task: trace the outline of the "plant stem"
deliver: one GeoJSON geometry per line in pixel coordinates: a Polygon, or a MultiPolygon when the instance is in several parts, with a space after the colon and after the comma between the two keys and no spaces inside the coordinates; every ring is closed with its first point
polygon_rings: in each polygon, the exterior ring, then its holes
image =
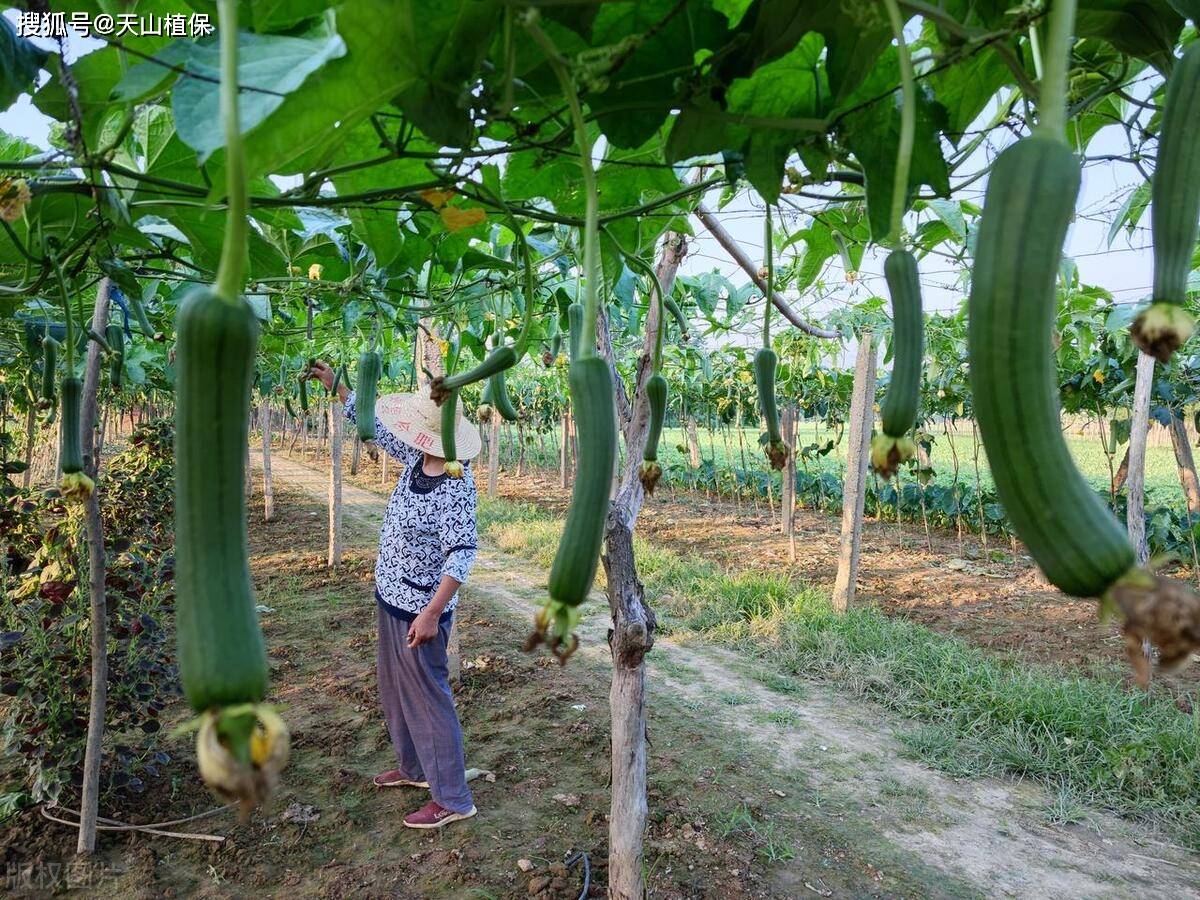
{"type": "Polygon", "coordinates": [[[1065,130],[1067,118],[1066,106],[1071,53],[1076,6],[1075,0],[1053,0],[1049,13],[1048,32],[1043,57],[1043,76],[1039,85],[1038,129],[1040,133],[1057,141],[1065,141],[1065,130]]]}
{"type": "MultiPolygon", "coordinates": [[[[651,370],[656,373],[661,372],[661,356],[664,337],[666,312],[664,295],[661,283],[655,270],[648,262],[635,254],[620,248],[623,258],[634,268],[638,270],[648,278],[654,291],[658,310],[658,317],[655,344],[651,370]]],[[[613,242],[619,246],[614,237],[613,242]]]]}
{"type": "Polygon", "coordinates": [[[595,326],[598,314],[599,256],[598,233],[599,225],[598,200],[596,176],[592,161],[592,143],[577,92],[571,75],[553,43],[537,23],[537,9],[531,9],[523,21],[531,36],[543,51],[561,86],[575,129],[584,187],[585,213],[582,231],[583,248],[584,312],[578,344],[579,360],[595,355],[595,326]]]}
{"type": "Polygon", "coordinates": [[[60,289],[65,318],[64,357],[66,377],[74,377],[74,356],[75,348],[74,317],[70,294],[61,265],[57,256],[51,252],[50,257],[60,289]]]}
{"type": "Polygon", "coordinates": [[[770,324],[774,292],[773,237],[773,226],[770,205],[765,206],[764,229],[764,259],[766,271],[765,305],[762,329],[762,341],[764,349],[771,349],[770,324]]]}
{"type": "Polygon", "coordinates": [[[220,57],[221,73],[220,96],[220,114],[225,136],[227,188],[227,222],[215,287],[217,295],[228,302],[238,302],[244,277],[247,230],[247,194],[243,147],[238,110],[238,53],[237,0],[219,0],[220,57]]]}
{"type": "Polygon", "coordinates": [[[1044,77],[1042,52],[1040,44],[1040,37],[1037,28],[1037,22],[1029,24],[1029,36],[1031,53],[1035,74],[1039,81],[1044,77]]]}
{"type": "Polygon", "coordinates": [[[902,229],[902,223],[907,201],[912,152],[915,138],[916,90],[913,66],[903,32],[904,23],[896,0],[884,0],[897,45],[902,91],[901,126],[895,167],[890,222],[889,241],[898,243],[902,229]]]}

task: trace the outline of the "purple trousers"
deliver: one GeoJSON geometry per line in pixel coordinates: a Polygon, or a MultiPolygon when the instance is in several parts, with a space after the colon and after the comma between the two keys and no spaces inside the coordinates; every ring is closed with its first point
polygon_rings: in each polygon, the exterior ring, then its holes
{"type": "Polygon", "coordinates": [[[377,668],[380,699],[401,774],[407,779],[428,782],[432,798],[443,808],[459,813],[469,812],[474,806],[465,773],[465,759],[461,730],[449,684],[447,650],[451,624],[449,617],[440,623],[437,637],[414,649],[407,645],[408,622],[390,613],[379,604],[377,668]]]}

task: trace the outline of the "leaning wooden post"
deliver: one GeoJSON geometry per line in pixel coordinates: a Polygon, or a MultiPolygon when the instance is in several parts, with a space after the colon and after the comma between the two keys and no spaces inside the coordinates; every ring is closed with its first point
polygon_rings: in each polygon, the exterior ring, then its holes
{"type": "Polygon", "coordinates": [[[795,532],[796,438],[797,429],[796,425],[797,411],[794,403],[785,403],[782,413],[782,430],[784,439],[791,448],[783,473],[782,508],[782,531],[789,543],[789,562],[795,562],[796,556],[795,532]]]}
{"type": "MultiPolygon", "coordinates": [[[[107,655],[106,562],[100,500],[100,489],[97,485],[84,504],[89,566],[88,582],[90,617],[89,625],[91,665],[90,703],[82,782],[82,792],[77,854],[90,854],[95,852],[101,759],[107,697],[108,660],[107,655]]],[[[98,483],[99,460],[95,445],[101,353],[98,343],[90,340],[87,351],[80,422],[85,474],[98,483]]],[[[110,283],[106,277],[100,281],[93,313],[92,331],[104,335],[108,318],[110,283]]]]}
{"type": "Polygon", "coordinates": [[[353,447],[351,459],[350,472],[351,476],[357,476],[361,460],[362,442],[355,433],[353,440],[353,447]]]}
{"type": "Polygon", "coordinates": [[[1170,431],[1173,449],[1175,454],[1181,484],[1185,497],[1189,513],[1194,517],[1200,514],[1200,478],[1198,478],[1193,453],[1190,445],[1185,422],[1181,417],[1173,415],[1170,431]]]}
{"type": "Polygon", "coordinates": [[[251,499],[253,495],[253,481],[252,472],[250,464],[250,441],[252,433],[253,421],[247,431],[247,438],[243,451],[244,483],[244,494],[247,501],[251,499]]]}
{"type": "Polygon", "coordinates": [[[264,520],[269,521],[273,518],[273,486],[271,466],[272,446],[272,432],[271,411],[268,400],[264,398],[261,403],[262,445],[263,490],[264,500],[264,520]]]}
{"type": "Polygon", "coordinates": [[[23,488],[27,489],[31,486],[32,470],[32,459],[37,429],[36,408],[32,397],[26,416],[26,439],[24,457],[25,468],[23,473],[22,482],[23,488]]]}
{"type": "Polygon", "coordinates": [[[490,425],[487,498],[491,499],[497,497],[498,483],[501,424],[501,417],[498,412],[493,412],[490,425]]]}
{"type": "Polygon", "coordinates": [[[333,568],[340,562],[342,549],[342,434],[343,430],[341,426],[343,411],[342,404],[335,394],[328,406],[328,430],[330,437],[330,450],[331,454],[329,496],[329,541],[327,566],[333,568]]]}
{"type": "Polygon", "coordinates": [[[571,425],[569,412],[565,408],[562,417],[562,437],[560,449],[560,487],[565,490],[569,487],[571,463],[570,450],[571,445],[570,438],[571,425]]]}
{"type": "MultiPolygon", "coordinates": [[[[608,362],[613,380],[617,419],[625,443],[625,457],[616,494],[606,521],[602,561],[605,570],[612,623],[609,640],[613,669],[610,690],[611,739],[611,800],[609,820],[609,896],[621,900],[637,900],[645,895],[644,837],[648,815],[647,783],[645,655],[653,645],[656,620],[637,573],[633,534],[645,496],[638,474],[649,427],[650,412],[645,387],[652,373],[653,340],[657,329],[657,304],[651,303],[647,314],[643,344],[630,394],[615,373],[615,361],[606,313],[602,304],[596,325],[600,356],[608,362]]],[[[662,291],[668,297],[687,248],[686,237],[668,232],[655,272],[662,291]]]]}
{"type": "Polygon", "coordinates": [[[1149,409],[1155,362],[1153,357],[1139,351],[1132,411],[1129,447],[1129,463],[1126,483],[1127,495],[1127,529],[1130,541],[1135,550],[1139,564],[1146,564],[1149,555],[1145,528],[1144,493],[1146,440],[1147,442],[1149,409]]]}
{"type": "Polygon", "coordinates": [[[854,600],[856,578],[860,553],[867,470],[875,388],[875,352],[872,332],[865,331],[860,335],[856,359],[850,413],[850,427],[848,439],[848,454],[843,493],[843,505],[838,563],[832,599],[835,610],[845,611],[854,600]]]}

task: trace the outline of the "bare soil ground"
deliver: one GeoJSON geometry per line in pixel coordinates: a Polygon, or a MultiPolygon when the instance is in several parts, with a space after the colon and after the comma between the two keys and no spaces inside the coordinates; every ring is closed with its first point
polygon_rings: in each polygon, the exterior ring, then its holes
{"type": "MultiPolygon", "coordinates": [[[[754,835],[762,869],[736,867],[739,879],[749,871],[770,894],[859,896],[865,888],[836,883],[828,864],[828,844],[846,843],[835,855],[833,870],[870,875],[871,893],[940,895],[1116,897],[1129,895],[1184,896],[1200,885],[1200,860],[1130,823],[1091,811],[1072,824],[1055,824],[1054,798],[1030,784],[986,779],[955,779],[908,758],[898,737],[909,725],[868,704],[850,704],[827,686],[794,680],[781,691],[769,675],[733,654],[714,648],[660,640],[650,660],[652,811],[681,801],[723,804],[722,833],[754,835]],[[667,793],[656,780],[698,764],[698,778],[672,785],[684,795],[667,793]],[[805,852],[815,838],[807,829],[816,829],[821,863],[805,852]],[[713,743],[730,764],[710,766],[713,743]]],[[[484,553],[468,599],[507,612],[518,635],[544,594],[545,573],[530,571],[528,565],[490,550],[484,553]]],[[[598,595],[588,605],[578,659],[594,690],[605,682],[607,607],[598,595]]],[[[346,516],[370,532],[379,525],[383,502],[376,492],[346,486],[346,516]]],[[[282,459],[278,476],[320,497],[327,476],[282,459]]],[[[703,820],[710,833],[685,822],[680,833],[697,846],[711,846],[713,814],[703,820]]],[[[697,894],[739,895],[749,884],[696,884],[697,894]]],[[[604,717],[590,719],[599,732],[596,762],[604,772],[604,717]]],[[[474,625],[467,619],[463,629],[464,655],[471,664],[474,625]]],[[[599,816],[604,812],[603,781],[589,788],[599,816]]]]}
{"type": "MultiPolygon", "coordinates": [[[[394,764],[375,694],[372,574],[381,498],[347,487],[346,560],[335,573],[323,565],[326,515],[321,475],[280,459],[276,518],[263,524],[260,495],[251,504],[252,567],[272,664],[273,701],[281,706],[293,731],[293,755],[278,797],[242,825],[228,812],[171,829],[224,837],[215,844],[124,832],[104,832],[95,864],[71,868],[75,834],[29,810],[7,823],[0,840],[9,890],[15,897],[73,893],[106,897],[499,897],[572,898],[581,896],[583,867],[563,865],[568,853],[584,851],[592,868],[588,896],[604,896],[607,837],[608,728],[607,683],[602,633],[589,632],[590,651],[566,667],[520,651],[531,601],[515,608],[510,583],[529,588],[529,574],[509,576],[505,561],[486,560],[462,607],[463,675],[456,692],[471,764],[491,774],[474,782],[479,817],[431,835],[402,828],[400,817],[426,800],[419,792],[374,789],[369,778],[394,764]]],[[[651,896],[668,898],[821,896],[882,897],[975,896],[969,879],[934,865],[843,812],[826,812],[803,771],[776,766],[775,749],[737,721],[718,728],[711,707],[664,684],[655,691],[651,730],[650,824],[646,860],[651,896]]],[[[175,760],[143,796],[109,800],[101,814],[139,824],[181,818],[217,807],[193,772],[189,738],[167,744],[175,760]]],[[[174,711],[180,721],[187,715],[180,701],[174,711]]]]}

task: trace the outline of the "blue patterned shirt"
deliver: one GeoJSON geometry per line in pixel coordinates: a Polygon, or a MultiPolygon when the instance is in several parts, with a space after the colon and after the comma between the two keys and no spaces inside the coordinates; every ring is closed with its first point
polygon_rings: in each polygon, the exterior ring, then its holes
{"type": "MultiPolygon", "coordinates": [[[[460,479],[426,475],[423,470],[423,452],[400,441],[376,421],[376,443],[384,451],[404,464],[404,469],[396,487],[389,499],[381,531],[380,548],[375,571],[376,591],[379,601],[408,617],[420,612],[428,605],[443,576],[448,575],[465,584],[475,560],[477,543],[476,510],[477,495],[471,467],[464,462],[464,476],[460,479]]],[[[351,392],[345,401],[344,412],[349,421],[356,422],[355,394],[351,392]]],[[[447,613],[457,607],[457,591],[445,608],[447,613]]]]}

